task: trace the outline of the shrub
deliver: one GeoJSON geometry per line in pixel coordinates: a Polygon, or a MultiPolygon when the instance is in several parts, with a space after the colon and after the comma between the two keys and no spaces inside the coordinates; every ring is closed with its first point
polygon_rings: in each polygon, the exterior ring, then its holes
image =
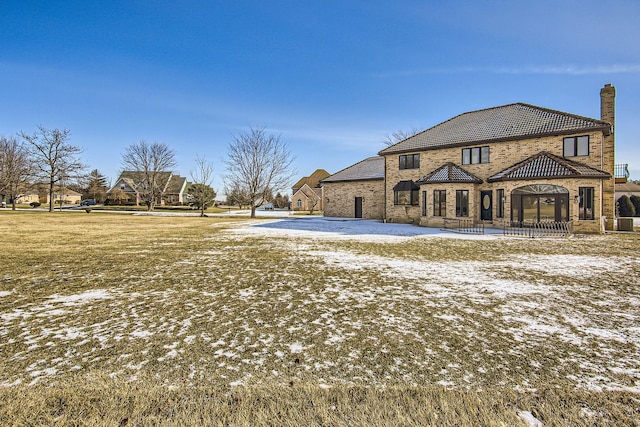
{"type": "Polygon", "coordinates": [[[634,195],[633,195],[629,198],[634,207],[635,211],[635,216],[636,216],[640,217],[640,196],[634,195]]]}
{"type": "Polygon", "coordinates": [[[33,208],[37,208],[37,207],[41,206],[41,203],[37,202],[31,202],[29,205],[33,208]]]}
{"type": "Polygon", "coordinates": [[[617,202],[618,206],[618,217],[633,217],[635,214],[635,209],[633,204],[628,196],[624,195],[619,198],[617,202]]]}

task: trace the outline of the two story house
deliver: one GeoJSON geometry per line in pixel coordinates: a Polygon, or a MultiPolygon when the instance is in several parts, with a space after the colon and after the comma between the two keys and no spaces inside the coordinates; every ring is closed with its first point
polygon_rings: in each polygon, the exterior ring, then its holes
{"type": "Polygon", "coordinates": [[[594,119],[526,104],[519,103],[465,113],[408,138],[379,152],[385,159],[385,191],[384,195],[385,217],[388,221],[409,222],[427,226],[443,226],[446,218],[467,218],[498,226],[513,222],[524,223],[549,221],[562,222],[572,221],[574,230],[581,232],[599,232],[605,227],[612,228],[615,210],[614,193],[614,112],[615,88],[608,84],[601,91],[601,119],[594,119]]]}
{"type": "MultiPolygon", "coordinates": [[[[448,219],[462,219],[497,227],[514,224],[523,225],[539,222],[570,222],[576,232],[601,232],[605,227],[612,229],[615,212],[614,187],[614,122],[615,88],[608,83],[600,91],[601,119],[594,119],[522,103],[511,104],[462,114],[381,150],[378,154],[384,158],[384,185],[382,193],[370,200],[381,205],[382,219],[391,222],[402,222],[441,228],[448,219]]],[[[326,204],[337,203],[341,198],[333,193],[326,204]]],[[[360,195],[350,191],[347,197],[357,203],[360,195]]],[[[325,211],[332,212],[331,205],[325,211]]]]}

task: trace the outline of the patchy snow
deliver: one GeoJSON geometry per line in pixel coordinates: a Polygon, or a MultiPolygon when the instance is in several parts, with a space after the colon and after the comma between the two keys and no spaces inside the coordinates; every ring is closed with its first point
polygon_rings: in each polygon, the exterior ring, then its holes
{"type": "Polygon", "coordinates": [[[290,352],[293,353],[299,353],[303,351],[303,347],[301,343],[295,342],[289,346],[290,348],[290,352]]]}
{"type": "Polygon", "coordinates": [[[529,411],[519,411],[518,414],[519,418],[523,420],[530,427],[543,427],[543,423],[539,420],[529,411]]]}
{"type": "Polygon", "coordinates": [[[108,291],[101,289],[84,292],[80,294],[63,296],[55,294],[48,297],[50,303],[61,303],[64,305],[72,305],[85,303],[94,300],[111,298],[108,291]]]}
{"type": "Polygon", "coordinates": [[[10,291],[0,291],[0,298],[3,297],[5,297],[10,295],[14,292],[10,291]]]}
{"type": "Polygon", "coordinates": [[[244,222],[242,227],[229,229],[244,235],[250,235],[270,237],[285,234],[291,237],[325,238],[332,239],[348,239],[373,242],[391,242],[419,236],[430,237],[440,237],[470,239],[491,239],[503,235],[501,230],[487,229],[485,235],[460,234],[441,230],[436,228],[421,227],[408,224],[384,223],[380,221],[342,218],[317,217],[301,218],[292,217],[284,219],[277,219],[269,221],[262,220],[249,223],[244,222]]]}
{"type": "Polygon", "coordinates": [[[503,374],[509,377],[510,385],[525,389],[540,378],[562,379],[579,387],[640,391],[640,369],[636,368],[640,350],[640,298],[633,288],[619,290],[618,284],[638,273],[636,254],[614,257],[573,254],[553,255],[543,252],[509,253],[492,262],[425,259],[410,254],[403,258],[386,254],[384,245],[374,255],[348,241],[394,243],[408,239],[445,245],[448,238],[514,242],[500,234],[472,236],[403,224],[385,224],[377,221],[316,218],[289,218],[276,220],[246,221],[211,237],[211,247],[171,263],[171,282],[156,286],[156,278],[166,278],[159,272],[108,287],[69,295],[56,294],[33,299],[30,303],[3,301],[0,317],[0,351],[11,350],[10,359],[20,369],[0,377],[0,387],[82,370],[103,369],[120,378],[134,379],[150,371],[187,381],[210,380],[238,386],[266,379],[284,383],[306,380],[328,387],[336,383],[385,385],[430,383],[451,387],[483,387],[503,374]],[[250,256],[238,261],[238,249],[253,251],[254,237],[267,237],[255,243],[257,252],[277,248],[287,254],[280,265],[263,265],[250,256]],[[296,262],[318,273],[316,277],[294,271],[296,262]],[[194,265],[203,266],[204,279],[194,277],[194,265]],[[615,285],[597,286],[606,279],[615,285]],[[44,359],[31,363],[40,353],[44,359]]]}

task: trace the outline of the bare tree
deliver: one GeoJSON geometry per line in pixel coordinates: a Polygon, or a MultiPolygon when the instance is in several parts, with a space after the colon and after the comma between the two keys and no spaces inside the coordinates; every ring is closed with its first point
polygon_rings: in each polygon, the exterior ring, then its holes
{"type": "Polygon", "coordinates": [[[226,195],[226,202],[228,206],[233,206],[238,205],[238,209],[242,209],[244,205],[249,205],[249,198],[246,192],[237,185],[231,182],[232,188],[226,185],[224,190],[226,195]]]}
{"type": "Polygon", "coordinates": [[[32,165],[27,147],[19,142],[13,137],[8,138],[0,137],[0,196],[8,197],[12,205],[12,209],[16,210],[16,201],[20,195],[28,189],[30,180],[33,174],[32,165]]]}
{"type": "Polygon", "coordinates": [[[54,189],[56,185],[61,189],[67,180],[79,179],[85,167],[80,161],[78,157],[82,151],[80,147],[69,144],[70,131],[66,129],[57,129],[49,130],[40,125],[37,131],[31,136],[23,132],[19,134],[27,144],[30,155],[34,163],[35,175],[47,184],[49,197],[49,211],[54,212],[54,189]]]}
{"type": "Polygon", "coordinates": [[[416,128],[412,128],[411,130],[407,131],[399,130],[394,132],[390,134],[386,134],[383,139],[382,142],[386,145],[390,146],[395,144],[408,138],[420,132],[420,130],[416,128]]]}
{"type": "Polygon", "coordinates": [[[293,158],[286,144],[281,141],[280,136],[267,134],[264,128],[253,128],[234,137],[228,148],[228,158],[226,162],[227,174],[225,178],[228,189],[237,187],[247,195],[251,212],[251,218],[255,217],[256,208],[262,205],[268,193],[273,190],[279,190],[287,188],[295,172],[291,169],[293,158]]]}
{"type": "Polygon", "coordinates": [[[195,161],[196,167],[195,171],[190,171],[190,176],[193,183],[189,188],[187,192],[191,197],[192,202],[200,209],[202,218],[205,216],[205,210],[214,203],[216,194],[211,186],[213,178],[213,174],[214,170],[213,166],[202,157],[197,157],[195,161]]]}
{"type": "Polygon", "coordinates": [[[156,142],[148,143],[142,140],[128,147],[122,157],[122,164],[125,169],[139,174],[140,178],[137,189],[142,199],[147,206],[148,211],[152,211],[159,200],[162,200],[167,183],[171,176],[171,169],[176,165],[175,154],[166,144],[156,142]]]}

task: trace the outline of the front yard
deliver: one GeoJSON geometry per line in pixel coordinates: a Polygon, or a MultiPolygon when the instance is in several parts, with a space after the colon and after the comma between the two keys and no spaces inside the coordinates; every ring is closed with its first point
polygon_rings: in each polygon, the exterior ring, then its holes
{"type": "Polygon", "coordinates": [[[0,425],[67,423],[96,420],[142,424],[161,419],[177,425],[190,423],[195,412],[212,425],[289,424],[349,425],[404,420],[398,424],[516,425],[523,422],[518,412],[530,413],[549,425],[634,424],[640,415],[640,255],[637,235],[579,236],[565,240],[525,240],[492,236],[422,235],[418,227],[362,221],[343,222],[314,219],[257,220],[136,216],[95,213],[2,212],[0,218],[3,245],[0,266],[0,402],[22,396],[24,403],[0,407],[0,425]]]}

